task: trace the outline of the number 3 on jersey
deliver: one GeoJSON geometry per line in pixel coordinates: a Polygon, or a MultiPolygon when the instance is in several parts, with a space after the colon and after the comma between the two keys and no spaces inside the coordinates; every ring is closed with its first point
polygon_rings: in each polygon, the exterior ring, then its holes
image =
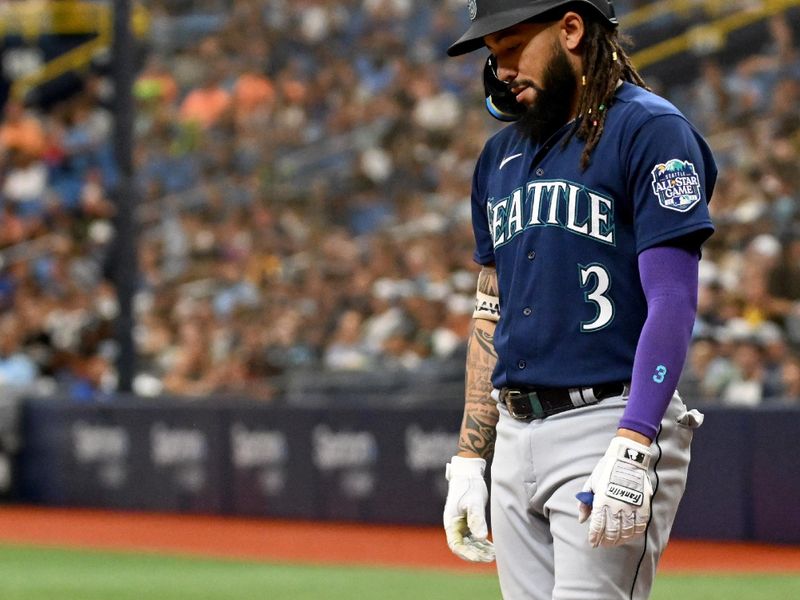
{"type": "Polygon", "coordinates": [[[590,321],[581,322],[581,332],[587,332],[597,331],[605,327],[614,319],[614,305],[610,298],[604,295],[610,288],[611,284],[610,277],[606,269],[601,264],[592,264],[587,266],[579,265],[580,283],[582,288],[593,288],[584,293],[586,302],[592,302],[598,310],[595,318],[590,321]]]}

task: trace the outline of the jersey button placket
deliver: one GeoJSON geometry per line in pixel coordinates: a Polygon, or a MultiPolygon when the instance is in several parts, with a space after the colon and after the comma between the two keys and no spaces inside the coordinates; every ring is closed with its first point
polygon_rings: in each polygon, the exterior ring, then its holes
{"type": "Polygon", "coordinates": [[[525,307],[522,312],[524,316],[530,316],[532,312],[532,309],[529,307],[525,307]]]}
{"type": "Polygon", "coordinates": [[[527,257],[529,260],[533,260],[536,256],[536,252],[534,250],[530,250],[527,255],[527,257]]]}
{"type": "Polygon", "coordinates": [[[521,370],[526,368],[526,361],[524,360],[519,360],[517,364],[518,368],[521,370]]]}
{"type": "Polygon", "coordinates": [[[535,172],[535,174],[539,177],[543,176],[544,174],[544,170],[541,168],[537,168],[535,172]]]}

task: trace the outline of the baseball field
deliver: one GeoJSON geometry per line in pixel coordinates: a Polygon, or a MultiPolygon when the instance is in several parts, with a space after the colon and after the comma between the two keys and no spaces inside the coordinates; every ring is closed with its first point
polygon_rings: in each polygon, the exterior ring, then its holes
{"type": "MultiPolygon", "coordinates": [[[[465,564],[450,555],[437,528],[364,526],[353,524],[293,523],[251,519],[4,507],[0,509],[0,597],[4,600],[180,600],[320,600],[383,599],[445,600],[468,597],[474,600],[500,599],[492,567],[465,564]]],[[[729,544],[676,540],[668,547],[652,598],[691,600],[789,600],[800,598],[800,547],[729,544]]]]}

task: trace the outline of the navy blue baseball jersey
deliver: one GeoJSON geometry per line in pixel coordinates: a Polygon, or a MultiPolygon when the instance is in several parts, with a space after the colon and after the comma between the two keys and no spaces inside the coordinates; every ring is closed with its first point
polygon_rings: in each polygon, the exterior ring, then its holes
{"type": "Polygon", "coordinates": [[[562,142],[572,124],[566,125],[543,144],[536,144],[511,124],[488,140],[475,167],[472,197],[473,225],[476,242],[475,261],[482,265],[497,265],[501,316],[493,337],[498,360],[493,376],[494,387],[538,386],[573,387],[630,380],[637,343],[648,310],[638,274],[638,254],[647,249],[689,235],[698,246],[714,231],[707,207],[718,173],[707,143],[678,110],[667,101],[633,84],[622,83],[606,118],[605,129],[585,171],[579,165],[585,142],[573,137],[565,148],[562,142]]]}

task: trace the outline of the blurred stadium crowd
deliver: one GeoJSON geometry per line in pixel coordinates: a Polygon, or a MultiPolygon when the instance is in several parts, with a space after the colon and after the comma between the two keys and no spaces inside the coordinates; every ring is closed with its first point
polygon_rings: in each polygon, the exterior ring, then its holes
{"type": "MultiPolygon", "coordinates": [[[[377,0],[198,0],[144,2],[151,14],[150,48],[133,90],[137,101],[135,163],[138,184],[141,249],[135,338],[141,358],[134,390],[143,395],[245,395],[267,400],[280,396],[282,375],[299,372],[384,372],[459,369],[472,311],[475,281],[468,199],[473,165],[484,140],[498,126],[483,109],[478,58],[445,59],[445,49],[464,29],[466,14],[463,1],[377,0]]],[[[677,86],[651,79],[652,88],[673,100],[711,140],[721,172],[711,207],[718,230],[704,250],[696,335],[680,389],[690,400],[745,405],[781,401],[800,405],[800,54],[787,14],[772,17],[765,45],[731,64],[706,55],[697,78],[677,86]]],[[[112,192],[114,187],[108,81],[89,72],[81,93],[45,109],[8,101],[0,126],[0,386],[89,400],[108,399],[116,387],[113,321],[119,309],[107,277],[107,257],[114,236],[112,192]]],[[[617,2],[624,21],[624,13],[642,2],[617,2]]]]}

